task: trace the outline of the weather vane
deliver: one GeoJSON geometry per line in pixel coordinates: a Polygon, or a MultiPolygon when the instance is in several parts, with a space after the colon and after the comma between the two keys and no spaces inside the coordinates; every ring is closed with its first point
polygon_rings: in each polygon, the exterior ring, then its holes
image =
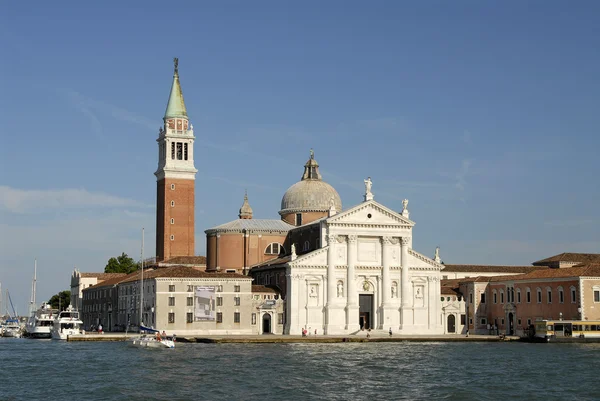
{"type": "Polygon", "coordinates": [[[176,57],[172,60],[174,60],[174,72],[177,73],[178,73],[178,58],[176,57]]]}

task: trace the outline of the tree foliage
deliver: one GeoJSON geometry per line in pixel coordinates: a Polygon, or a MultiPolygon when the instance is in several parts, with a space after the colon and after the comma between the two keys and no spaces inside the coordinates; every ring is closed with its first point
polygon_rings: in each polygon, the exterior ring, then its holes
{"type": "MultiPolygon", "coordinates": [[[[58,293],[51,297],[49,301],[48,302],[51,306],[52,308],[62,310],[66,309],[69,305],[70,303],[71,293],[69,290],[65,290],[58,293]]],[[[73,306],[76,307],[76,305],[73,306]]]]}
{"type": "Polygon", "coordinates": [[[125,273],[129,274],[137,270],[139,266],[134,260],[125,253],[121,253],[123,254],[117,257],[112,257],[109,259],[104,271],[106,273],[125,273]]]}

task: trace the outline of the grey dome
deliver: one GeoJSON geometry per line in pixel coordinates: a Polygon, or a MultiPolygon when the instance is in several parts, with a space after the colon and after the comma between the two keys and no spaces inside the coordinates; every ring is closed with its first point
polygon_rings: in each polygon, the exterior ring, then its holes
{"type": "Polygon", "coordinates": [[[280,215],[303,212],[325,212],[329,210],[333,199],[333,205],[337,211],[342,211],[342,204],[340,196],[334,188],[329,184],[323,181],[319,172],[318,164],[314,158],[314,153],[311,149],[311,156],[305,165],[304,173],[301,180],[288,188],[283,197],[281,203],[280,215]]]}

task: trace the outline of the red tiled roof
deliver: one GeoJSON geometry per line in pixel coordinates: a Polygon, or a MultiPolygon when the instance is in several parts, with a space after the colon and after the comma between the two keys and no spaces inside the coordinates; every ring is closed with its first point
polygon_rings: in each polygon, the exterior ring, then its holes
{"type": "MultiPolygon", "coordinates": [[[[174,278],[218,278],[241,279],[251,279],[250,277],[243,275],[234,273],[210,272],[202,271],[189,266],[178,265],[178,266],[163,267],[148,271],[144,269],[144,279],[165,278],[173,277],[174,278]]],[[[135,281],[140,279],[139,271],[129,276],[121,282],[128,282],[135,281]]]]}
{"type": "Polygon", "coordinates": [[[124,273],[115,273],[119,275],[119,276],[106,280],[100,282],[83,290],[84,291],[88,289],[89,288],[98,288],[108,286],[113,286],[117,284],[118,284],[126,279],[130,276],[135,275],[137,275],[137,271],[128,275],[124,273]]]}
{"type": "Polygon", "coordinates": [[[269,287],[262,285],[252,285],[252,292],[255,293],[279,293],[279,291],[275,288],[269,286],[269,287]]]}
{"type": "Polygon", "coordinates": [[[206,265],[206,256],[176,256],[162,262],[168,264],[189,265],[206,265]]]}
{"type": "Polygon", "coordinates": [[[441,294],[446,295],[459,295],[459,292],[458,288],[446,287],[441,287],[441,294]]]}
{"type": "Polygon", "coordinates": [[[533,264],[540,264],[552,262],[568,262],[591,263],[600,263],[600,254],[586,253],[562,253],[548,258],[533,262],[533,264]]]}
{"type": "Polygon", "coordinates": [[[117,277],[123,277],[127,275],[126,273],[83,273],[83,272],[79,275],[83,278],[91,278],[95,277],[99,280],[108,280],[117,277]]]}
{"type": "Polygon", "coordinates": [[[547,269],[547,266],[506,266],[484,265],[464,265],[446,264],[442,272],[457,272],[490,273],[528,273],[535,270],[543,269],[547,269]]]}
{"type": "Polygon", "coordinates": [[[518,277],[521,279],[528,280],[533,279],[556,278],[582,277],[600,277],[600,263],[590,263],[583,265],[579,265],[567,268],[559,268],[536,271],[518,277]]]}

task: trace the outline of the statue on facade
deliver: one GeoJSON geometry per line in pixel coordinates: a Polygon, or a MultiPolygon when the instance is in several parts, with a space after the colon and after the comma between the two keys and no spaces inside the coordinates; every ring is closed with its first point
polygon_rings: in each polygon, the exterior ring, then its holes
{"type": "Polygon", "coordinates": [[[404,199],[402,202],[403,208],[403,213],[406,209],[407,210],[408,203],[409,203],[408,199],[404,199]]]}
{"type": "Polygon", "coordinates": [[[373,199],[373,195],[371,191],[372,187],[372,184],[371,177],[368,177],[365,181],[364,179],[365,189],[365,201],[371,200],[373,199]]]}
{"type": "Polygon", "coordinates": [[[338,282],[337,287],[337,296],[341,298],[342,296],[343,298],[343,286],[342,282],[338,282]]]}
{"type": "Polygon", "coordinates": [[[440,258],[439,253],[440,248],[438,245],[435,250],[435,253],[434,260],[439,263],[440,262],[440,258]]]}
{"type": "Polygon", "coordinates": [[[396,290],[396,285],[392,285],[391,290],[391,292],[392,298],[396,298],[396,294],[397,288],[396,290]]]}
{"type": "Polygon", "coordinates": [[[296,247],[294,243],[292,243],[291,246],[291,254],[292,256],[296,256],[296,247]]]}
{"type": "Polygon", "coordinates": [[[311,147],[310,152],[310,159],[314,159],[314,151],[311,147]]]}

